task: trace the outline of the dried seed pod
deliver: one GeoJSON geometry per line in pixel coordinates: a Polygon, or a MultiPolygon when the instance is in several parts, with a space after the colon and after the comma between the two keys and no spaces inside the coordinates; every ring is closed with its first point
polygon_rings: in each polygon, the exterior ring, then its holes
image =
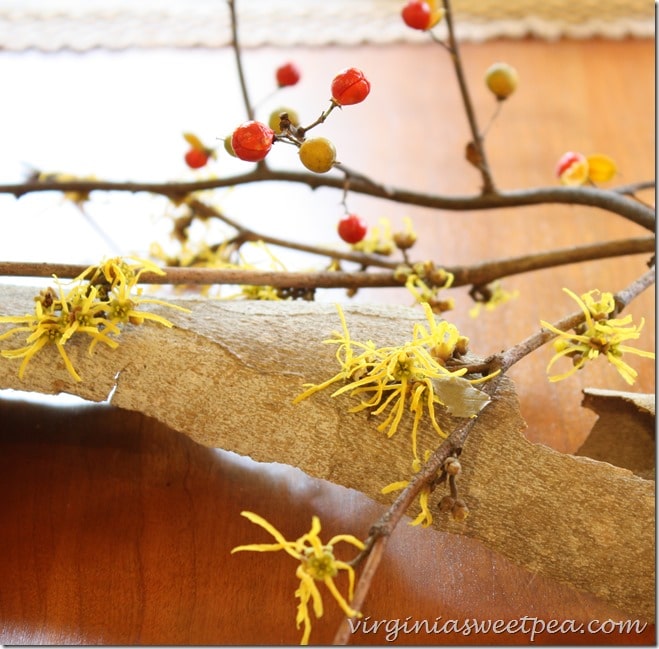
{"type": "Polygon", "coordinates": [[[445,495],[440,501],[438,507],[440,513],[447,513],[452,511],[455,505],[456,501],[453,497],[449,495],[445,495]]]}
{"type": "Polygon", "coordinates": [[[463,522],[467,518],[469,514],[469,510],[464,500],[459,498],[455,500],[455,501],[451,511],[452,518],[457,522],[463,522]]]}
{"type": "Polygon", "coordinates": [[[393,234],[393,240],[397,248],[401,250],[406,250],[414,246],[417,240],[416,234],[412,232],[397,232],[393,234]]]}
{"type": "Polygon", "coordinates": [[[461,469],[461,464],[459,460],[455,457],[451,456],[446,459],[443,466],[444,470],[450,475],[456,476],[460,473],[461,469]]]}

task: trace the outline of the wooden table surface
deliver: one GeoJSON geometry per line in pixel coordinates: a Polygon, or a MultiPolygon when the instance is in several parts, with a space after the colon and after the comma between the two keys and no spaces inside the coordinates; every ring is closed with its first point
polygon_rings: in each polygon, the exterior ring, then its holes
{"type": "MultiPolygon", "coordinates": [[[[0,515],[0,641],[4,644],[296,644],[301,636],[295,628],[294,569],[285,555],[228,554],[235,545],[259,541],[258,529],[238,516],[241,510],[257,511],[293,539],[305,532],[314,513],[320,514],[326,535],[347,531],[363,537],[382,508],[358,494],[308,477],[287,466],[263,466],[221,450],[205,448],[143,416],[101,404],[69,405],[0,393],[0,486],[4,497],[0,515]]],[[[609,153],[619,164],[622,183],[654,178],[654,45],[651,41],[499,42],[462,46],[477,109],[484,124],[494,105],[479,79],[494,60],[506,60],[519,68],[521,85],[490,130],[487,144],[496,182],[502,188],[553,184],[554,163],[565,150],[609,153]]],[[[312,90],[322,94],[328,72],[353,64],[368,70],[374,87],[372,107],[343,111],[329,128],[344,162],[387,183],[452,194],[475,192],[479,178],[461,157],[468,136],[448,58],[429,46],[277,51],[277,58],[303,61],[312,90]]],[[[367,621],[531,618],[579,621],[634,619],[633,612],[619,611],[592,596],[521,569],[472,540],[402,525],[393,538],[364,609],[367,621]]],[[[594,241],[647,234],[640,228],[612,214],[590,209],[547,206],[479,213],[438,213],[351,196],[350,207],[371,219],[412,217],[420,238],[414,257],[456,264],[594,241]]],[[[566,266],[506,280],[506,286],[519,289],[521,296],[507,308],[470,319],[466,291],[456,291],[457,310],[447,315],[472,339],[473,350],[484,355],[516,342],[536,329],[540,318],[552,320],[574,309],[560,288],[618,290],[644,271],[648,255],[566,266]]],[[[588,386],[627,389],[626,384],[603,362],[578,374],[572,381],[549,385],[544,374],[550,350],[539,350],[513,370],[530,439],[569,453],[580,447],[594,421],[594,415],[580,407],[581,390],[588,386]]],[[[530,634],[451,635],[399,633],[396,644],[485,643],[528,644],[530,634]]],[[[654,625],[639,634],[539,634],[535,643],[654,643],[654,625]]],[[[648,321],[638,347],[654,349],[654,292],[650,289],[629,309],[648,321]]],[[[185,53],[192,75],[230,66],[230,52],[185,53]]],[[[263,214],[263,228],[282,234],[295,232],[296,222],[290,204],[263,214]]],[[[311,642],[330,643],[341,617],[327,599],[326,616],[314,624],[311,642]]],[[[406,293],[390,290],[359,292],[358,300],[410,304],[406,293]]],[[[633,390],[654,393],[654,362],[632,360],[641,375],[633,390]]],[[[248,51],[248,67],[257,78],[272,66],[273,51],[248,51]]],[[[353,644],[380,644],[395,638],[365,628],[353,635],[353,644]]],[[[321,191],[314,197],[322,213],[336,209],[337,195],[321,191]]],[[[133,58],[138,76],[140,53],[116,56],[133,58]]],[[[99,60],[92,57],[86,61],[91,74],[99,60]]],[[[300,99],[306,111],[313,110],[311,100],[300,99]]]]}

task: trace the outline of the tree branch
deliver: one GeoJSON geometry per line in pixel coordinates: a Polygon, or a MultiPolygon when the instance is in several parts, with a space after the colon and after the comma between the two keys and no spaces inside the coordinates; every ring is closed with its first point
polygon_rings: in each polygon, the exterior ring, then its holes
{"type": "MultiPolygon", "coordinates": [[[[165,275],[144,272],[141,277],[141,284],[205,285],[236,284],[247,285],[264,285],[282,288],[351,288],[394,287],[404,285],[404,279],[398,278],[394,270],[400,263],[382,260],[379,265],[373,262],[373,256],[356,253],[341,253],[317,247],[294,245],[281,241],[281,245],[334,258],[339,257],[362,264],[387,266],[388,271],[375,272],[359,271],[315,271],[295,272],[167,266],[163,268],[165,275]]],[[[470,266],[449,267],[445,269],[456,276],[452,286],[483,285],[507,276],[583,261],[653,252],[655,247],[654,237],[642,237],[574,247],[504,259],[488,261],[470,266]]],[[[63,279],[76,277],[86,270],[88,265],[41,262],[6,262],[0,262],[0,276],[25,277],[50,277],[54,275],[63,279]]],[[[280,241],[263,237],[266,242],[275,243],[280,241]]]]}
{"type": "MultiPolygon", "coordinates": [[[[468,196],[444,196],[385,186],[374,182],[351,176],[350,191],[356,193],[401,203],[451,211],[467,211],[486,210],[549,204],[585,205],[617,214],[651,231],[655,232],[656,222],[653,209],[615,190],[583,186],[579,187],[557,186],[517,190],[468,196]]],[[[34,181],[22,183],[0,185],[0,194],[9,193],[19,197],[28,193],[48,191],[69,192],[113,191],[132,192],[148,192],[179,200],[194,192],[261,182],[279,181],[303,184],[313,189],[327,187],[344,191],[345,180],[332,175],[324,175],[290,171],[276,170],[264,166],[254,168],[249,172],[226,177],[197,181],[155,183],[99,181],[34,181]]]]}

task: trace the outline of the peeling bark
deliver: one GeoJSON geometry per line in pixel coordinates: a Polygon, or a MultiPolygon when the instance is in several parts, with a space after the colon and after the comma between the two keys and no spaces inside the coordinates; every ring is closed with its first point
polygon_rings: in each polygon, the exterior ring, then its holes
{"type": "MultiPolygon", "coordinates": [[[[176,324],[171,330],[151,323],[124,330],[118,350],[98,346],[90,357],[85,342],[68,341],[66,349],[83,382],[77,384],[67,373],[55,348],[46,347],[31,361],[23,380],[17,379],[18,361],[0,359],[0,387],[46,393],[66,392],[148,415],[204,445],[226,449],[262,462],[279,462],[297,467],[312,476],[361,491],[384,504],[392,498],[379,493],[385,484],[410,477],[411,445],[405,426],[390,439],[376,430],[377,422],[364,411],[353,415],[346,411],[355,402],[345,395],[332,399],[326,390],[294,406],[292,402],[306,383],[323,381],[337,372],[335,346],[322,344],[340,325],[334,306],[315,303],[225,302],[195,299],[178,301],[192,310],[190,314],[154,308],[176,324]]],[[[472,536],[520,565],[600,597],[635,618],[651,620],[654,616],[655,483],[633,474],[630,470],[584,457],[565,455],[527,441],[513,384],[504,378],[492,403],[481,412],[460,458],[465,471],[459,480],[461,494],[472,512],[464,523],[454,523],[437,514],[434,524],[441,530],[472,536]]],[[[345,305],[344,310],[353,340],[373,340],[379,345],[397,344],[409,338],[414,323],[424,319],[419,310],[390,306],[345,305]]],[[[30,311],[35,289],[4,286],[0,291],[0,313],[19,314],[30,311]]],[[[440,440],[428,425],[419,444],[421,450],[435,447],[440,440]]],[[[3,350],[23,343],[17,338],[2,342],[3,350]]],[[[448,431],[455,420],[445,416],[441,421],[448,431]]]]}

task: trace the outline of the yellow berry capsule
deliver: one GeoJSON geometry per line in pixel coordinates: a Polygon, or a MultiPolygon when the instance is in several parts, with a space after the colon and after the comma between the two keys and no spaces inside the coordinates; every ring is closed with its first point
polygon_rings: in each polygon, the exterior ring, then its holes
{"type": "Polygon", "coordinates": [[[285,113],[288,115],[288,121],[294,126],[299,126],[300,122],[297,112],[289,108],[281,107],[271,112],[268,123],[270,127],[277,135],[281,135],[282,132],[280,127],[281,121],[281,115],[285,113]]]}
{"type": "Polygon", "coordinates": [[[617,167],[615,161],[611,158],[603,154],[592,154],[587,156],[588,170],[588,178],[592,183],[607,182],[613,179],[617,172],[617,167]]]}
{"type": "Polygon", "coordinates": [[[308,170],[318,173],[324,173],[330,170],[333,166],[336,160],[336,151],[334,145],[327,139],[323,137],[318,137],[304,141],[299,150],[299,156],[302,163],[308,170]]]}
{"type": "Polygon", "coordinates": [[[518,84],[518,74],[515,68],[506,63],[497,62],[493,64],[486,72],[485,78],[486,84],[489,89],[496,97],[499,102],[509,97],[515,91],[518,84]]]}
{"type": "Polygon", "coordinates": [[[224,138],[224,148],[227,153],[234,157],[237,157],[233,149],[232,142],[231,144],[232,135],[229,135],[224,138]]]}

